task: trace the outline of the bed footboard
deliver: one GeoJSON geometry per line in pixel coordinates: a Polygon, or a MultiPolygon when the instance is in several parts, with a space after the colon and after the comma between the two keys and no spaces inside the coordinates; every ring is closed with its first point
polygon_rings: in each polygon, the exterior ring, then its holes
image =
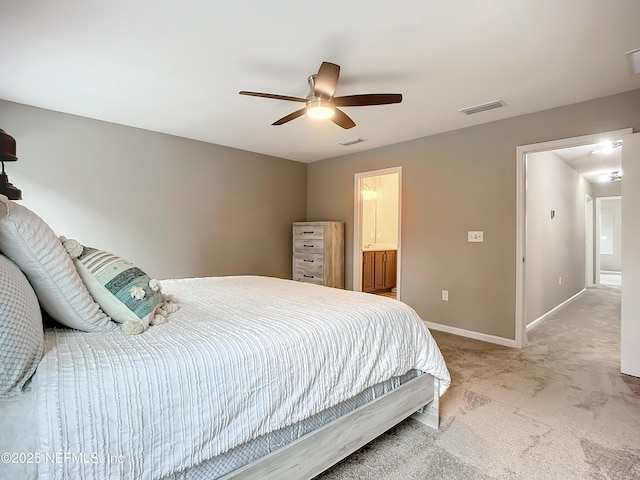
{"type": "Polygon", "coordinates": [[[432,401],[414,413],[411,418],[412,418],[428,426],[437,430],[439,427],[439,393],[439,379],[434,377],[434,392],[436,392],[433,397],[432,401]]]}
{"type": "Polygon", "coordinates": [[[437,428],[438,420],[439,381],[429,374],[422,374],[397,388],[329,423],[317,430],[254,462],[224,476],[221,480],[257,479],[268,480],[284,479],[299,480],[311,479],[419,410],[423,410],[416,419],[432,427],[437,428]]]}

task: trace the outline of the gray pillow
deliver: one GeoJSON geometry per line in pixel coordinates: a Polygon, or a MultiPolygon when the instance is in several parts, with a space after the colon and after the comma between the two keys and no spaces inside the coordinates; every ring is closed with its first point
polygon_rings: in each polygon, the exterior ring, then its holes
{"type": "Polygon", "coordinates": [[[0,252],[16,263],[28,279],[34,290],[42,307],[50,316],[63,325],[83,331],[111,331],[120,329],[99,307],[87,290],[74,265],[57,236],[45,221],[29,209],[0,195],[0,252]]]}
{"type": "Polygon", "coordinates": [[[0,255],[0,397],[12,397],[22,393],[35,371],[42,356],[44,339],[41,310],[35,293],[22,271],[7,257],[0,255]]]}

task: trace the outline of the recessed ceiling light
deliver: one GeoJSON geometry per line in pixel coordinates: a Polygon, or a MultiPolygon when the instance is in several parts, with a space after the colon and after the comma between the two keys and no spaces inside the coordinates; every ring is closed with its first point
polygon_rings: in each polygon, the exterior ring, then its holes
{"type": "Polygon", "coordinates": [[[464,113],[470,115],[485,111],[503,107],[506,105],[501,99],[493,101],[461,109],[459,111],[464,113]]]}
{"type": "Polygon", "coordinates": [[[358,137],[354,137],[354,138],[349,139],[338,142],[338,144],[345,146],[348,146],[363,142],[366,141],[363,139],[358,137]]]}
{"type": "Polygon", "coordinates": [[[623,142],[622,140],[617,140],[615,141],[605,141],[598,144],[599,148],[591,151],[590,153],[593,155],[608,155],[613,152],[615,148],[622,146],[623,142]]]}
{"type": "Polygon", "coordinates": [[[640,74],[640,49],[637,49],[626,53],[627,61],[629,70],[632,75],[636,74],[640,74]]]}

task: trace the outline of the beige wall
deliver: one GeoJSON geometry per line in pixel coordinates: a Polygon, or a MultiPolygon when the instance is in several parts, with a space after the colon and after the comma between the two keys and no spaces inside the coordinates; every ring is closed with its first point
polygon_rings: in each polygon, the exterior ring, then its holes
{"type": "MultiPolygon", "coordinates": [[[[402,268],[402,299],[414,308],[427,321],[509,339],[515,339],[515,294],[516,146],[630,127],[640,131],[640,89],[630,92],[414,140],[368,151],[312,163],[308,169],[307,220],[340,220],[346,222],[346,263],[352,266],[353,212],[353,181],[355,173],[396,166],[403,167],[402,268]],[[484,230],[485,243],[467,243],[467,230],[484,230]],[[449,290],[449,302],[442,302],[441,289],[449,290]]],[[[352,268],[346,268],[347,289],[352,287],[352,268]]]]}
{"type": "Polygon", "coordinates": [[[137,264],[154,278],[172,278],[218,275],[255,274],[291,278],[291,222],[306,220],[306,164],[31,107],[0,101],[0,127],[16,138],[19,161],[6,166],[10,181],[23,190],[23,204],[43,217],[57,233],[115,253],[137,264]]]}
{"type": "Polygon", "coordinates": [[[526,286],[527,290],[526,323],[529,324],[581,291],[585,286],[585,212],[586,194],[590,193],[589,183],[559,157],[550,151],[531,154],[527,156],[526,176],[527,180],[526,203],[526,286]],[[553,219],[551,213],[552,209],[554,213],[553,219]]]}
{"type": "MultiPolygon", "coordinates": [[[[0,101],[0,126],[17,139],[19,162],[6,165],[11,181],[24,190],[25,204],[46,219],[56,232],[111,251],[137,263],[151,275],[160,278],[210,275],[253,274],[290,277],[291,222],[299,220],[305,220],[340,220],[346,222],[347,288],[352,286],[354,173],[396,166],[403,166],[402,271],[402,299],[415,308],[426,321],[509,339],[514,339],[515,291],[516,146],[630,127],[640,131],[640,89],[630,92],[450,132],[307,165],[223,147],[0,101]],[[466,243],[466,230],[484,230],[485,243],[466,243]],[[440,301],[440,290],[449,290],[449,302],[440,301]]],[[[640,187],[625,180],[627,189],[640,187]]]]}

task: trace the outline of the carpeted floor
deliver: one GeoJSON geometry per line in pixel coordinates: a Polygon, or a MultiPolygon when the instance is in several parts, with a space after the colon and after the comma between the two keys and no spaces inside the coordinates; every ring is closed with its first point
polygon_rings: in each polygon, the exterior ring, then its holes
{"type": "Polygon", "coordinates": [[[321,475],[316,480],[395,479],[554,479],[640,479],[640,379],[619,374],[620,288],[602,287],[590,289],[528,334],[528,346],[523,349],[512,349],[436,331],[432,331],[446,359],[452,378],[452,386],[441,400],[441,429],[435,431],[411,419],[405,421],[321,475]]]}

